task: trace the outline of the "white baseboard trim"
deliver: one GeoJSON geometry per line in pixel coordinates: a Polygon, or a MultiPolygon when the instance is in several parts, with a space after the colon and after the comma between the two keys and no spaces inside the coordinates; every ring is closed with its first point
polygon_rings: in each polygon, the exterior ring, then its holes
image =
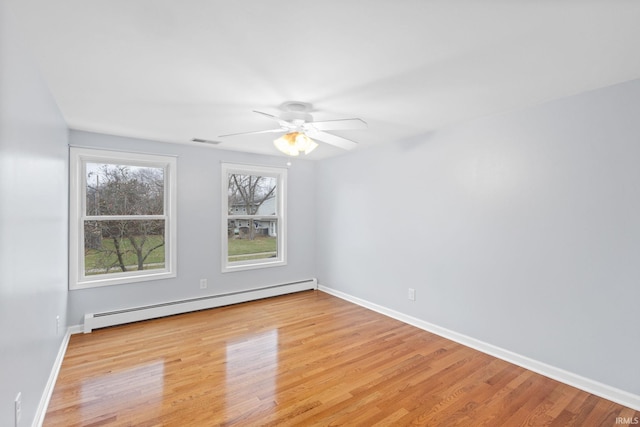
{"type": "Polygon", "coordinates": [[[59,349],[40,401],[31,427],[42,427],[46,413],[57,379],[67,349],[71,334],[76,333],[72,331],[72,327],[69,327],[66,332],[59,349]]]}
{"type": "Polygon", "coordinates": [[[587,392],[636,410],[640,412],[640,396],[593,380],[530,358],[439,326],[402,313],[359,298],[335,289],[322,285],[318,285],[319,290],[348,301],[437,335],[516,365],[587,392]]]}
{"type": "Polygon", "coordinates": [[[76,334],[80,334],[84,333],[84,328],[82,324],[76,324],[78,325],[73,325],[68,327],[68,331],[71,335],[76,334]]]}

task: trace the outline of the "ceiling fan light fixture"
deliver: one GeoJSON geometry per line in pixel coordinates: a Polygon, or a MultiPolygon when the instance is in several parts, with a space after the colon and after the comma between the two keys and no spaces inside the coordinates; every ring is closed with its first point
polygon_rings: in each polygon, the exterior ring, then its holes
{"type": "Polygon", "coordinates": [[[301,151],[308,155],[310,153],[319,145],[302,132],[290,132],[274,140],[274,144],[278,150],[290,156],[298,156],[301,151]]]}

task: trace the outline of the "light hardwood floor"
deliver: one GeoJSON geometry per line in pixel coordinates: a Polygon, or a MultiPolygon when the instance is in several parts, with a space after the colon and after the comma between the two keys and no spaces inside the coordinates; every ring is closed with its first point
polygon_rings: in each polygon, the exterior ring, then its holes
{"type": "Polygon", "coordinates": [[[321,292],[309,291],[253,302],[99,330],[87,335],[72,335],[45,419],[45,426],[206,426],[228,425],[247,426],[326,425],[531,426],[615,426],[619,418],[640,417],[640,412],[613,403],[321,292]]]}

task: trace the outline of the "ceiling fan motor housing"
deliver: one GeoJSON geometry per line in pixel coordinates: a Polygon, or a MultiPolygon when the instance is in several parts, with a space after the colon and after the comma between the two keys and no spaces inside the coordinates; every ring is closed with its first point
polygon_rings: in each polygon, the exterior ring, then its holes
{"type": "Polygon", "coordinates": [[[306,122],[312,122],[313,120],[312,115],[304,112],[285,111],[280,115],[280,119],[289,122],[298,126],[302,125],[306,122]]]}
{"type": "Polygon", "coordinates": [[[288,101],[281,104],[279,108],[283,111],[290,112],[299,112],[304,113],[312,111],[312,104],[304,102],[298,101],[288,101]]]}

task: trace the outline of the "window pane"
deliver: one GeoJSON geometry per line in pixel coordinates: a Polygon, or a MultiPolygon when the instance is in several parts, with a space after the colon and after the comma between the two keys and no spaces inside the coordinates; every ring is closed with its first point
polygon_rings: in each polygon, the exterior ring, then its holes
{"type": "Polygon", "coordinates": [[[86,215],[162,215],[164,211],[164,169],[156,167],[144,167],[125,165],[98,163],[86,163],[86,215]]]}
{"type": "Polygon", "coordinates": [[[228,262],[234,262],[252,260],[268,259],[277,257],[277,219],[237,219],[235,220],[228,220],[228,262]]]}
{"type": "Polygon", "coordinates": [[[222,233],[227,233],[227,239],[222,241],[222,273],[286,265],[286,209],[287,169],[262,166],[256,166],[222,163],[222,184],[227,186],[227,194],[223,194],[222,207],[222,233]]]}
{"type": "Polygon", "coordinates": [[[228,215],[275,215],[277,207],[276,201],[277,191],[277,178],[253,175],[229,174],[228,179],[229,183],[228,188],[228,215]]]}
{"type": "Polygon", "coordinates": [[[128,271],[155,269],[165,269],[165,251],[164,242],[165,220],[120,220],[116,221],[84,221],[84,245],[85,275],[94,275],[118,273],[128,271]]]}

